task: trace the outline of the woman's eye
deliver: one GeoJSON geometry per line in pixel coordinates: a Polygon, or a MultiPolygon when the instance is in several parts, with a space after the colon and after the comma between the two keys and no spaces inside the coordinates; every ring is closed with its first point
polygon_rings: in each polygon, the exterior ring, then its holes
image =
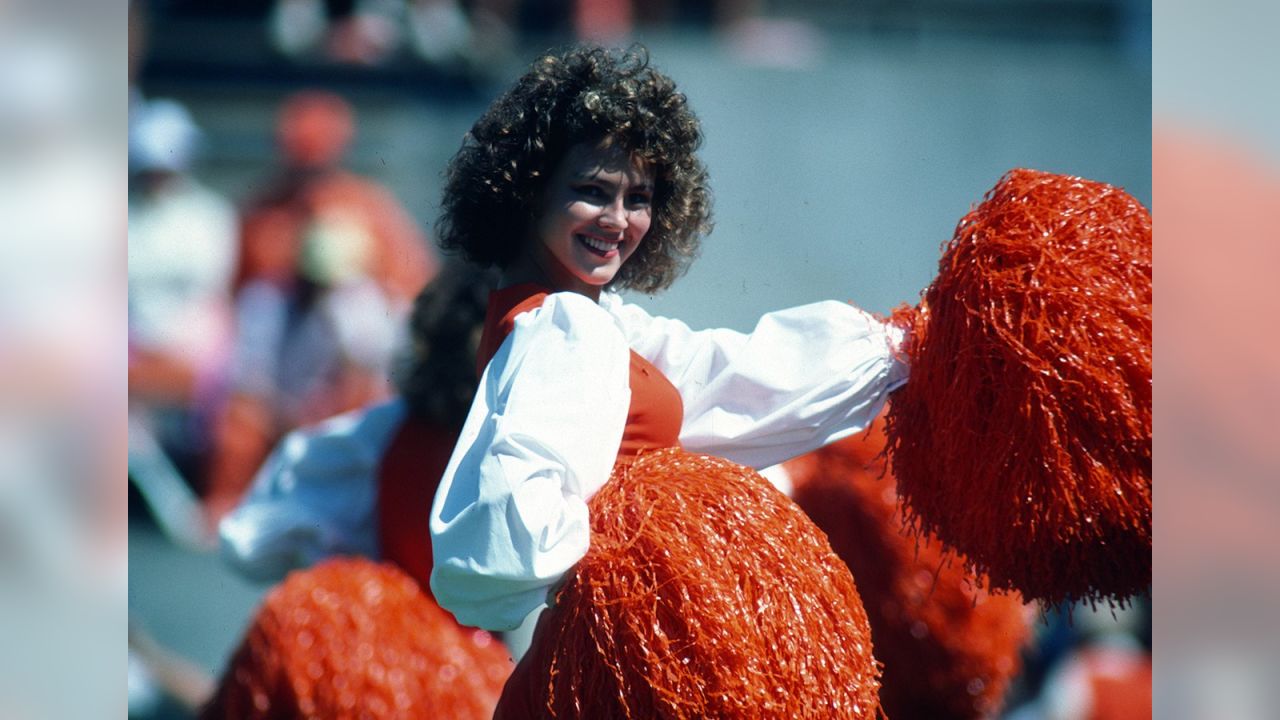
{"type": "Polygon", "coordinates": [[[628,198],[628,204],[635,206],[648,206],[651,202],[651,196],[647,193],[633,193],[628,198]]]}
{"type": "Polygon", "coordinates": [[[597,186],[593,185],[582,185],[574,188],[574,191],[585,197],[594,198],[602,198],[605,194],[603,190],[597,186]]]}

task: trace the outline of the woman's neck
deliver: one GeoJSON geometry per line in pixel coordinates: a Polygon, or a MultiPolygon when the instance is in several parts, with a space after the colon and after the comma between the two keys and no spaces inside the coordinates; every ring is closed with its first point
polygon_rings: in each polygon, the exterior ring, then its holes
{"type": "Polygon", "coordinates": [[[553,256],[548,252],[539,252],[535,249],[524,253],[513,263],[503,271],[499,287],[504,288],[527,283],[539,285],[555,292],[575,292],[598,302],[602,287],[585,283],[571,273],[553,256]]]}

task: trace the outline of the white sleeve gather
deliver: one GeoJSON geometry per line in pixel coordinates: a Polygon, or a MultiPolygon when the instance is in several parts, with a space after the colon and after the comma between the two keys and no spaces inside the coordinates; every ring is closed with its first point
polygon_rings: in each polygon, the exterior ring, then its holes
{"type": "Polygon", "coordinates": [[[906,382],[909,368],[894,350],[902,340],[902,331],[851,305],[830,300],[765,314],[750,334],[724,329],[694,331],[680,321],[650,315],[642,309],[609,293],[600,304],[615,317],[631,348],[658,367],[678,389],[685,407],[680,443],[689,450],[721,456],[744,465],[760,468],[779,463],[865,429],[882,409],[889,393],[906,382]]]}
{"type": "Polygon", "coordinates": [[[308,566],[335,554],[379,555],[376,522],[378,471],[386,448],[407,414],[403,401],[398,399],[330,418],[318,425],[291,432],[280,442],[259,471],[247,496],[219,525],[220,548],[223,559],[244,576],[261,581],[277,580],[293,569],[308,566]]]}
{"type": "Polygon", "coordinates": [[[587,501],[607,480],[617,457],[630,402],[628,346],[612,318],[589,299],[571,292],[550,295],[540,307],[517,316],[514,328],[484,371],[474,401],[434,501],[430,522],[434,560],[430,586],[438,602],[463,624],[493,630],[510,630],[546,600],[547,590],[585,554],[589,545],[587,501]]]}

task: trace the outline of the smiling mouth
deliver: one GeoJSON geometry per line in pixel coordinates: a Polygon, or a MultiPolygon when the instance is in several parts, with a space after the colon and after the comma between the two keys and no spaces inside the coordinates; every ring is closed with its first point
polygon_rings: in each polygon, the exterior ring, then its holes
{"type": "Polygon", "coordinates": [[[615,242],[605,241],[581,234],[576,234],[575,239],[583,246],[594,254],[603,257],[611,257],[619,251],[621,245],[621,241],[615,242]]]}

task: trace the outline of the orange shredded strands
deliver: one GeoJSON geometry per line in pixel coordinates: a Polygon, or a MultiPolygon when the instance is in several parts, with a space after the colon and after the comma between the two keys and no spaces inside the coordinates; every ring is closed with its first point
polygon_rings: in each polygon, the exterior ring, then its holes
{"type": "Polygon", "coordinates": [[[824,536],[796,505],[752,471],[724,460],[671,449],[644,454],[628,468],[622,469],[589,502],[592,531],[591,548],[557,593],[555,607],[543,615],[533,646],[516,676],[530,663],[528,688],[502,702],[545,710],[529,716],[557,718],[875,718],[880,714],[877,698],[879,667],[873,658],[867,619],[850,572],[831,550],[824,536]]]}
{"type": "Polygon", "coordinates": [[[201,718],[280,720],[299,718],[367,719],[416,718],[490,719],[512,665],[504,646],[487,632],[461,627],[419,588],[415,581],[393,566],[354,558],[334,560],[290,575],[267,595],[240,647],[235,653],[212,702],[202,711],[201,718]]]}
{"type": "Polygon", "coordinates": [[[887,472],[882,422],[877,422],[866,432],[790,461],[785,466],[795,487],[793,498],[828,536],[834,550],[847,563],[857,582],[869,619],[876,657],[884,664],[880,701],[888,717],[894,720],[928,719],[936,720],[985,718],[995,716],[1012,678],[1021,668],[1021,650],[1029,638],[1029,614],[1017,595],[991,595],[977,588],[975,580],[964,571],[963,564],[945,556],[937,540],[921,542],[910,536],[902,520],[893,478],[887,472]]]}
{"type": "Polygon", "coordinates": [[[1082,179],[1020,169],[1009,172],[959,224],[941,259],[939,273],[917,310],[898,309],[895,320],[913,325],[915,336],[907,349],[912,365],[911,381],[896,396],[886,420],[893,468],[913,526],[919,533],[932,533],[967,556],[967,562],[996,589],[1017,589],[1026,597],[1053,603],[1078,600],[1124,605],[1128,597],[1148,591],[1151,579],[1151,213],[1119,188],[1082,179]]]}

